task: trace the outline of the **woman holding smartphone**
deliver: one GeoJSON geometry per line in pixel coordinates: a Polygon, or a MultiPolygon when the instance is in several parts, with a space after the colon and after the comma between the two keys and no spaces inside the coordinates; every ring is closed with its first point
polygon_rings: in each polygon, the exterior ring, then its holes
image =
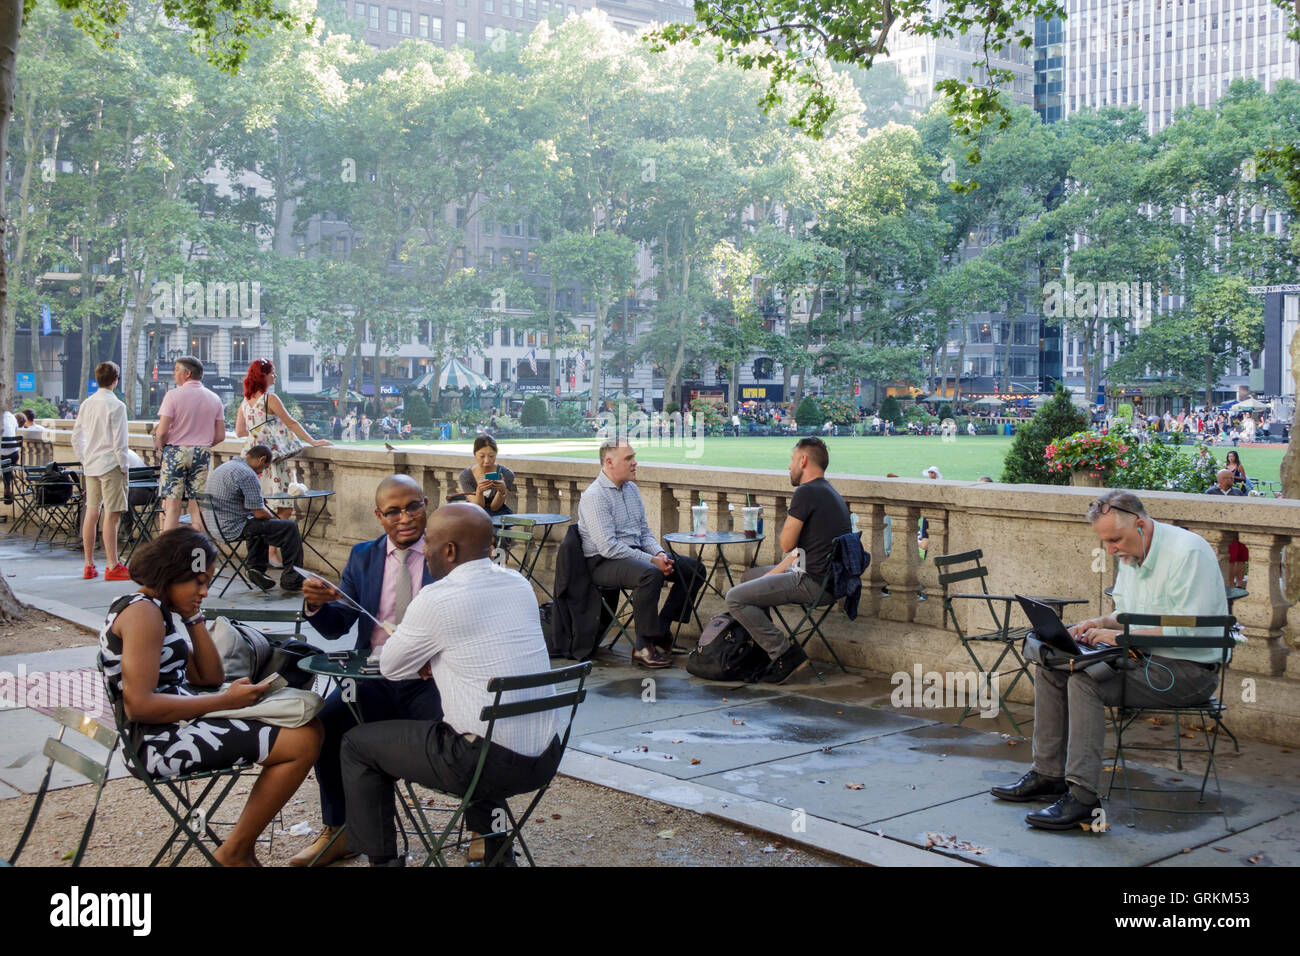
{"type": "Polygon", "coordinates": [[[498,466],[496,461],[498,450],[496,440],[489,435],[479,435],[472,446],[476,463],[460,472],[458,482],[466,500],[482,506],[490,515],[509,515],[514,513],[507,503],[508,495],[515,493],[515,477],[513,472],[502,466],[498,466]]]}
{"type": "Polygon", "coordinates": [[[257,763],[263,766],[232,832],[213,855],[225,866],[259,866],[254,854],[255,840],[296,791],[317,758],[324,735],[319,719],[297,729],[281,728],[250,719],[206,718],[207,713],[251,706],[268,688],[240,678],[218,693],[197,694],[191,685],[214,686],[223,682],[222,659],[207,630],[201,605],[211,582],[210,570],[218,557],[214,546],[204,534],[183,526],[164,533],[137,552],[130,563],[131,578],[142,587],[112,603],[99,638],[99,655],[105,677],[120,707],[119,718],[148,774],[159,778],[257,763]],[[172,614],[180,616],[187,635],[178,632],[172,614]]]}

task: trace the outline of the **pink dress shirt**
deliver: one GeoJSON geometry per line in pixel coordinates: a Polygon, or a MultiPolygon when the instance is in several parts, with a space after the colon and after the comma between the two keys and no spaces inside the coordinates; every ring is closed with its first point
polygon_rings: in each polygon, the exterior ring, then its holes
{"type": "Polygon", "coordinates": [[[159,412],[160,417],[167,416],[171,419],[166,440],[168,445],[208,447],[212,445],[217,420],[224,419],[224,409],[220,398],[197,381],[192,380],[165,393],[159,412]]]}

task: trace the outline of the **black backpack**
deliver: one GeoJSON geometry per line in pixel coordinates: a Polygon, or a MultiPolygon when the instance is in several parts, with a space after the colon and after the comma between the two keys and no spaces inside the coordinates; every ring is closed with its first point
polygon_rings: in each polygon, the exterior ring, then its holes
{"type": "Polygon", "coordinates": [[[50,462],[34,486],[36,504],[40,507],[48,507],[66,505],[73,497],[73,482],[71,476],[66,473],[58,463],[50,462]]]}
{"type": "Polygon", "coordinates": [[[713,618],[704,628],[697,647],[689,654],[686,664],[687,673],[707,680],[755,682],[771,663],[767,653],[760,648],[741,624],[727,612],[713,618]]]}

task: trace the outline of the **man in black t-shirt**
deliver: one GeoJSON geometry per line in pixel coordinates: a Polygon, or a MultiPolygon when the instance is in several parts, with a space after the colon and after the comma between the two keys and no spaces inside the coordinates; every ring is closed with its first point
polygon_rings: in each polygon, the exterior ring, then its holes
{"type": "MultiPolygon", "coordinates": [[[[779,539],[784,558],[779,565],[753,568],[726,595],[728,609],[773,661],[759,680],[769,683],[783,683],[807,661],[807,654],[772,622],[766,608],[789,603],[811,603],[816,599],[829,566],[834,539],[850,532],[850,514],[842,497],[824,477],[830,459],[827,446],[819,437],[802,438],[794,448],[789,472],[791,483],[796,489],[787,508],[787,517],[779,539]],[[801,572],[795,562],[802,552],[801,572]]],[[[830,590],[823,597],[823,604],[832,601],[830,590]]]]}

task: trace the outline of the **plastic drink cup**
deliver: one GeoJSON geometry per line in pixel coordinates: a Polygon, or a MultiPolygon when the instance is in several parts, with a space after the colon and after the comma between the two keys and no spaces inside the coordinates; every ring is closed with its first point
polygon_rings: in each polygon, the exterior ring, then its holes
{"type": "Polygon", "coordinates": [[[693,535],[702,537],[707,534],[707,518],[708,510],[706,505],[702,503],[691,507],[693,535]]]}
{"type": "Polygon", "coordinates": [[[743,530],[745,537],[753,538],[758,536],[761,506],[747,506],[742,508],[743,530]]]}

